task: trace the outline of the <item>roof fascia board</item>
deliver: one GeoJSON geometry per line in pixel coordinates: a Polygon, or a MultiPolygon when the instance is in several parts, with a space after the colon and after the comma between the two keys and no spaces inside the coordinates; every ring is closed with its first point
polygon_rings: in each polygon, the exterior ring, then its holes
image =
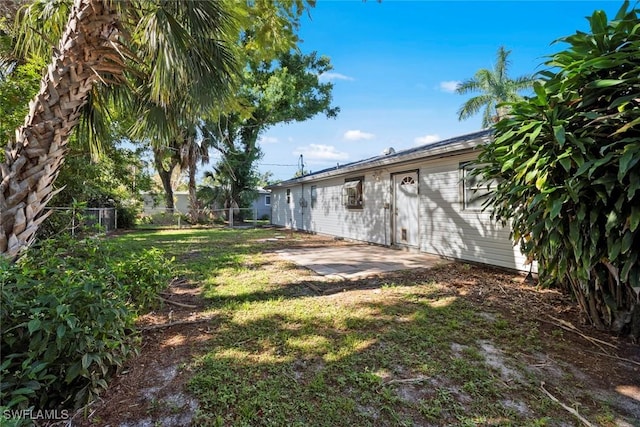
{"type": "Polygon", "coordinates": [[[484,136],[441,146],[436,146],[431,149],[427,147],[424,150],[414,151],[407,153],[400,152],[393,155],[376,158],[366,162],[337,168],[308,176],[298,178],[269,186],[266,188],[282,188],[293,187],[299,184],[311,182],[332,178],[382,167],[394,166],[422,160],[446,157],[473,151],[481,145],[486,145],[490,139],[490,135],[484,135],[484,136]]]}

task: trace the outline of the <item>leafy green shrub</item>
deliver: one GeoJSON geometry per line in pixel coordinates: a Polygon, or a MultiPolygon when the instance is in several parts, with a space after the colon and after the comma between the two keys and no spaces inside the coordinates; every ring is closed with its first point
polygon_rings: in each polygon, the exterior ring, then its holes
{"type": "Polygon", "coordinates": [[[135,227],[137,217],[139,212],[135,207],[129,206],[125,206],[121,205],[117,207],[117,215],[118,223],[117,225],[119,229],[131,229],[135,227]]]}
{"type": "Polygon", "coordinates": [[[126,257],[113,262],[110,267],[111,272],[114,276],[114,280],[119,286],[119,293],[121,300],[125,301],[132,310],[146,309],[154,306],[158,303],[157,295],[167,284],[171,278],[171,271],[168,267],[168,261],[163,255],[161,250],[153,248],[134,254],[130,254],[126,257]]]}
{"type": "Polygon", "coordinates": [[[41,240],[53,238],[63,235],[71,235],[79,231],[79,227],[83,222],[84,209],[75,209],[71,208],[66,210],[56,210],[44,221],[42,223],[38,229],[37,234],[38,239],[41,240]]]}
{"type": "Polygon", "coordinates": [[[0,400],[4,408],[12,409],[78,407],[94,397],[107,386],[106,380],[136,348],[137,336],[134,332],[134,322],[136,314],[155,302],[157,292],[169,282],[171,263],[157,250],[145,251],[139,254],[124,254],[111,242],[89,239],[78,241],[63,238],[54,243],[48,241],[37,248],[33,248],[14,265],[0,258],[0,288],[1,296],[0,317],[2,330],[1,345],[3,359],[0,368],[0,400]]]}
{"type": "Polygon", "coordinates": [[[569,44],[569,48],[554,55],[547,64],[552,70],[539,73],[541,80],[534,87],[536,96],[526,101],[512,104],[511,116],[496,124],[494,141],[483,150],[478,162],[488,165],[481,170],[485,178],[500,181],[491,201],[494,216],[504,222],[511,221],[514,238],[520,242],[523,252],[539,261],[542,283],[563,287],[574,294],[583,312],[596,327],[640,338],[640,133],[640,38],[638,10],[630,10],[626,1],[613,21],[609,23],[604,12],[596,11],[590,18],[591,34],[580,32],[560,40],[569,44]]]}

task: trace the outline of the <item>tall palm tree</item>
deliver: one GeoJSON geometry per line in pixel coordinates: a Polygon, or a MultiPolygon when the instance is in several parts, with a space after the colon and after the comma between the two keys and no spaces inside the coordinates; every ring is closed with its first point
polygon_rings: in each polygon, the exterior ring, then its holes
{"type": "Polygon", "coordinates": [[[532,76],[527,75],[512,79],[507,74],[509,64],[508,57],[511,52],[502,46],[497,51],[495,67],[491,69],[479,69],[473,77],[460,83],[456,89],[457,94],[466,94],[470,92],[481,92],[481,94],[471,98],[462,105],[458,112],[458,120],[465,120],[476,114],[484,107],[482,122],[483,128],[487,128],[508,114],[508,108],[498,105],[502,103],[518,101],[521,97],[518,92],[532,87],[535,80],[532,76]]]}
{"type": "MultiPolygon", "coordinates": [[[[181,104],[185,111],[195,112],[200,106],[208,108],[226,93],[236,72],[235,59],[230,42],[236,35],[233,18],[224,7],[226,3],[213,0],[196,1],[90,0],[74,0],[64,26],[60,27],[59,42],[41,83],[40,91],[30,103],[30,109],[23,125],[16,132],[16,139],[8,143],[4,162],[0,163],[0,253],[13,259],[32,242],[39,225],[46,217],[44,207],[54,194],[53,185],[66,154],[69,137],[79,121],[82,108],[87,104],[94,85],[113,87],[127,82],[129,76],[142,73],[149,77],[141,87],[125,84],[120,87],[135,91],[146,91],[158,106],[181,104]]],[[[23,38],[24,46],[50,50],[45,40],[23,38]]],[[[35,17],[45,24],[59,22],[35,17]]],[[[23,16],[33,18],[28,9],[23,16]]],[[[122,95],[124,91],[116,90],[114,96],[122,95]]],[[[48,31],[48,37],[59,35],[48,31]]]]}
{"type": "Polygon", "coordinates": [[[181,146],[181,153],[182,167],[188,170],[189,211],[190,220],[195,223],[201,218],[201,205],[197,196],[197,187],[196,176],[198,163],[205,166],[209,161],[209,147],[205,138],[198,139],[196,135],[196,128],[191,128],[185,139],[185,143],[181,146]]]}

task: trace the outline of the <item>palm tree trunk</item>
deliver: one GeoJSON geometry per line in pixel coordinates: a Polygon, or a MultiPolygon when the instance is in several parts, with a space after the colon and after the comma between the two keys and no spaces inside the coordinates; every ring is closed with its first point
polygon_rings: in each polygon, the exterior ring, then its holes
{"type": "Polygon", "coordinates": [[[193,161],[189,166],[189,181],[188,185],[189,193],[189,201],[191,221],[195,224],[200,220],[200,205],[197,196],[196,174],[197,170],[197,165],[193,161]]]}
{"type": "Polygon", "coordinates": [[[122,74],[124,64],[115,45],[118,35],[118,15],[109,6],[109,2],[101,0],[75,0],[64,34],[42,81],[40,91],[30,103],[30,110],[23,125],[16,132],[16,141],[8,144],[4,163],[0,164],[1,179],[0,184],[0,253],[14,260],[21,250],[32,243],[39,225],[48,215],[43,213],[47,203],[55,193],[53,185],[66,154],[69,136],[78,122],[81,109],[86,103],[93,84],[103,75],[107,74],[117,78],[122,74]]]}
{"type": "Polygon", "coordinates": [[[171,178],[174,170],[178,163],[177,159],[173,157],[171,158],[168,171],[164,169],[161,154],[154,152],[154,162],[164,190],[165,205],[167,213],[173,213],[175,209],[173,189],[172,187],[171,178]]]}

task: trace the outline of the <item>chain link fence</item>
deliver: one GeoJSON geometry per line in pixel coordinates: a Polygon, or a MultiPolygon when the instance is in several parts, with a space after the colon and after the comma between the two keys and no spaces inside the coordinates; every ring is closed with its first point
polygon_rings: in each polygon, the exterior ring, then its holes
{"type": "Polygon", "coordinates": [[[199,218],[191,218],[191,212],[182,212],[176,209],[172,210],[164,208],[145,208],[139,219],[139,223],[144,226],[155,227],[165,227],[176,228],[189,227],[197,225],[204,226],[217,226],[235,228],[255,228],[270,224],[270,220],[259,219],[257,209],[253,208],[209,209],[199,209],[197,212],[199,218]]]}
{"type": "Polygon", "coordinates": [[[43,225],[45,234],[52,235],[65,232],[69,232],[73,236],[83,232],[94,231],[108,233],[116,230],[118,226],[117,208],[85,208],[63,207],[46,207],[45,211],[53,211],[43,225]]]}

